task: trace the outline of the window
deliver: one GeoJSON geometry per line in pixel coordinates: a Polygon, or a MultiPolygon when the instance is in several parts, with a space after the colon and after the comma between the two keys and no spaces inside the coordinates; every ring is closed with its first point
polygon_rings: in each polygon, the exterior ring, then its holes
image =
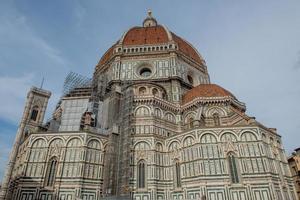
{"type": "Polygon", "coordinates": [[[193,78],[189,75],[187,76],[188,82],[192,85],[193,85],[193,81],[194,83],[193,78]]]}
{"type": "Polygon", "coordinates": [[[194,120],[191,116],[191,119],[190,117],[188,121],[189,125],[189,128],[193,128],[193,124],[194,120]]]}
{"type": "Polygon", "coordinates": [[[204,115],[201,115],[200,120],[200,126],[205,126],[205,120],[204,115]]]}
{"type": "Polygon", "coordinates": [[[150,76],[152,72],[151,69],[147,68],[142,68],[139,73],[140,75],[141,76],[145,78],[150,76]]]}
{"type": "Polygon", "coordinates": [[[139,107],[136,111],[136,116],[149,116],[150,114],[150,112],[148,108],[143,106],[141,107],[139,107]]]}
{"type": "Polygon", "coordinates": [[[139,87],[139,95],[145,95],[146,93],[146,88],[145,87],[141,87],[140,89],[139,87]]]}
{"type": "Polygon", "coordinates": [[[233,153],[229,153],[227,158],[228,160],[229,171],[231,179],[231,182],[234,183],[239,183],[239,179],[238,172],[237,163],[236,163],[237,161],[233,153]]]}
{"type": "Polygon", "coordinates": [[[157,96],[158,95],[158,91],[155,87],[152,91],[153,96],[157,96]]]}
{"type": "Polygon", "coordinates": [[[53,185],[55,181],[56,174],[57,164],[57,160],[58,159],[54,158],[50,160],[48,168],[48,172],[46,178],[46,186],[53,186],[53,185]]]}
{"type": "Polygon", "coordinates": [[[175,162],[175,171],[174,175],[175,173],[174,179],[175,177],[175,187],[177,187],[177,188],[181,187],[181,180],[180,169],[180,165],[178,160],[176,161],[175,162]]]}
{"type": "Polygon", "coordinates": [[[171,122],[176,123],[176,120],[174,115],[170,113],[167,113],[165,117],[166,119],[167,120],[171,122]]]}
{"type": "Polygon", "coordinates": [[[38,106],[34,106],[31,113],[30,119],[34,121],[38,120],[37,119],[38,114],[39,110],[38,112],[38,106]]]}
{"type": "Polygon", "coordinates": [[[145,162],[146,161],[142,160],[140,162],[139,160],[138,167],[138,188],[145,188],[145,162]]]}
{"type": "Polygon", "coordinates": [[[162,95],[162,99],[166,99],[166,95],[163,91],[162,95]]]}
{"type": "Polygon", "coordinates": [[[155,116],[158,116],[156,117],[161,118],[162,117],[162,113],[160,109],[159,108],[155,108],[155,116]]]}
{"type": "Polygon", "coordinates": [[[220,126],[220,121],[219,114],[218,113],[214,113],[213,115],[213,119],[215,126],[220,126]]]}

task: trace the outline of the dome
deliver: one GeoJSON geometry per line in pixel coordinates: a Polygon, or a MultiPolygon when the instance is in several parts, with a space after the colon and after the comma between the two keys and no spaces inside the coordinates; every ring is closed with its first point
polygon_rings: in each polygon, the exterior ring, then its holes
{"type": "Polygon", "coordinates": [[[183,104],[187,103],[193,100],[198,97],[208,98],[219,97],[231,97],[235,99],[236,99],[234,95],[225,89],[215,84],[201,84],[195,87],[190,90],[185,94],[184,95],[182,100],[183,104]]]}
{"type": "Polygon", "coordinates": [[[121,40],[122,45],[143,45],[162,44],[167,43],[171,41],[171,38],[168,37],[168,33],[164,27],[160,25],[156,25],[158,26],[146,27],[134,27],[130,29],[127,33],[126,32],[122,41],[121,40]]]}
{"type": "Polygon", "coordinates": [[[152,45],[175,45],[174,50],[178,53],[184,56],[201,65],[205,65],[205,61],[193,46],[189,43],[174,33],[169,31],[165,26],[157,24],[157,21],[152,16],[150,11],[147,18],[143,21],[143,26],[130,28],[122,37],[119,41],[106,51],[106,52],[102,57],[98,65],[103,65],[109,61],[114,55],[116,46],[121,47],[132,47],[152,45]]]}

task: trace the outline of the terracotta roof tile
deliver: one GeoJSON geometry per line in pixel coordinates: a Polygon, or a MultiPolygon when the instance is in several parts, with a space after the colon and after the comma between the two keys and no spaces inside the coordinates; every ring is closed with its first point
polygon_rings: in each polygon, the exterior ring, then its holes
{"type": "MultiPolygon", "coordinates": [[[[124,37],[121,45],[125,46],[144,45],[166,44],[173,41],[169,40],[172,38],[172,39],[178,46],[178,51],[185,55],[186,56],[201,64],[203,63],[203,60],[196,50],[187,42],[175,34],[167,31],[167,29],[160,25],[156,25],[158,26],[144,27],[134,27],[129,30],[125,35],[124,37]],[[170,34],[170,38],[169,39],[168,34],[170,34]]],[[[105,63],[112,57],[114,48],[116,44],[109,49],[108,49],[99,62],[99,65],[103,65],[105,63]]]]}
{"type": "Polygon", "coordinates": [[[101,58],[98,64],[98,65],[102,65],[104,64],[112,57],[114,49],[116,45],[115,43],[114,45],[107,50],[101,58]]]}
{"type": "Polygon", "coordinates": [[[198,97],[204,97],[208,98],[213,97],[221,97],[230,96],[234,98],[235,98],[234,95],[225,89],[215,84],[201,84],[193,88],[184,94],[182,101],[183,104],[187,103],[198,97]]]}
{"type": "Polygon", "coordinates": [[[173,32],[172,35],[173,39],[178,45],[179,51],[180,51],[185,55],[188,57],[189,57],[195,60],[196,62],[201,63],[202,63],[202,60],[199,55],[190,44],[189,44],[181,38],[175,34],[173,32]]]}
{"type": "Polygon", "coordinates": [[[169,41],[167,33],[163,27],[159,25],[158,26],[148,27],[135,27],[129,30],[126,34],[123,40],[123,45],[140,45],[168,43],[169,41]]]}

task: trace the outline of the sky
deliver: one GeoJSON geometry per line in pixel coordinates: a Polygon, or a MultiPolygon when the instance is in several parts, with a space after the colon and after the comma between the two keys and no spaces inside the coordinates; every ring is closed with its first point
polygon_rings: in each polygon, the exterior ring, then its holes
{"type": "Polygon", "coordinates": [[[258,121],[269,127],[276,127],[288,154],[300,145],[300,70],[300,0],[281,1],[277,0],[254,0],[250,1],[194,0],[185,1],[177,0],[135,0],[123,1],[112,0],[108,1],[90,0],[53,0],[49,1],[29,0],[7,0],[0,2],[0,139],[0,181],[3,176],[19,122],[22,114],[27,93],[31,86],[40,86],[44,76],[43,88],[51,91],[52,95],[47,111],[46,119],[50,117],[56,103],[61,95],[64,79],[70,71],[91,77],[95,66],[105,51],[131,27],[140,26],[147,14],[147,10],[151,9],[158,23],[166,25],[171,31],[184,38],[195,46],[206,61],[212,82],[220,85],[230,91],[241,101],[246,103],[248,116],[255,116],[258,121]]]}

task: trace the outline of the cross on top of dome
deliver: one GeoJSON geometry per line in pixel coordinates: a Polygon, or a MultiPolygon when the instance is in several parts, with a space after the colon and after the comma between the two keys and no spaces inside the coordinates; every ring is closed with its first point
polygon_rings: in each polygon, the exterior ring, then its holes
{"type": "Polygon", "coordinates": [[[143,22],[143,27],[150,27],[157,26],[157,22],[156,20],[152,15],[152,11],[150,10],[148,10],[148,15],[144,21],[143,22]]]}

